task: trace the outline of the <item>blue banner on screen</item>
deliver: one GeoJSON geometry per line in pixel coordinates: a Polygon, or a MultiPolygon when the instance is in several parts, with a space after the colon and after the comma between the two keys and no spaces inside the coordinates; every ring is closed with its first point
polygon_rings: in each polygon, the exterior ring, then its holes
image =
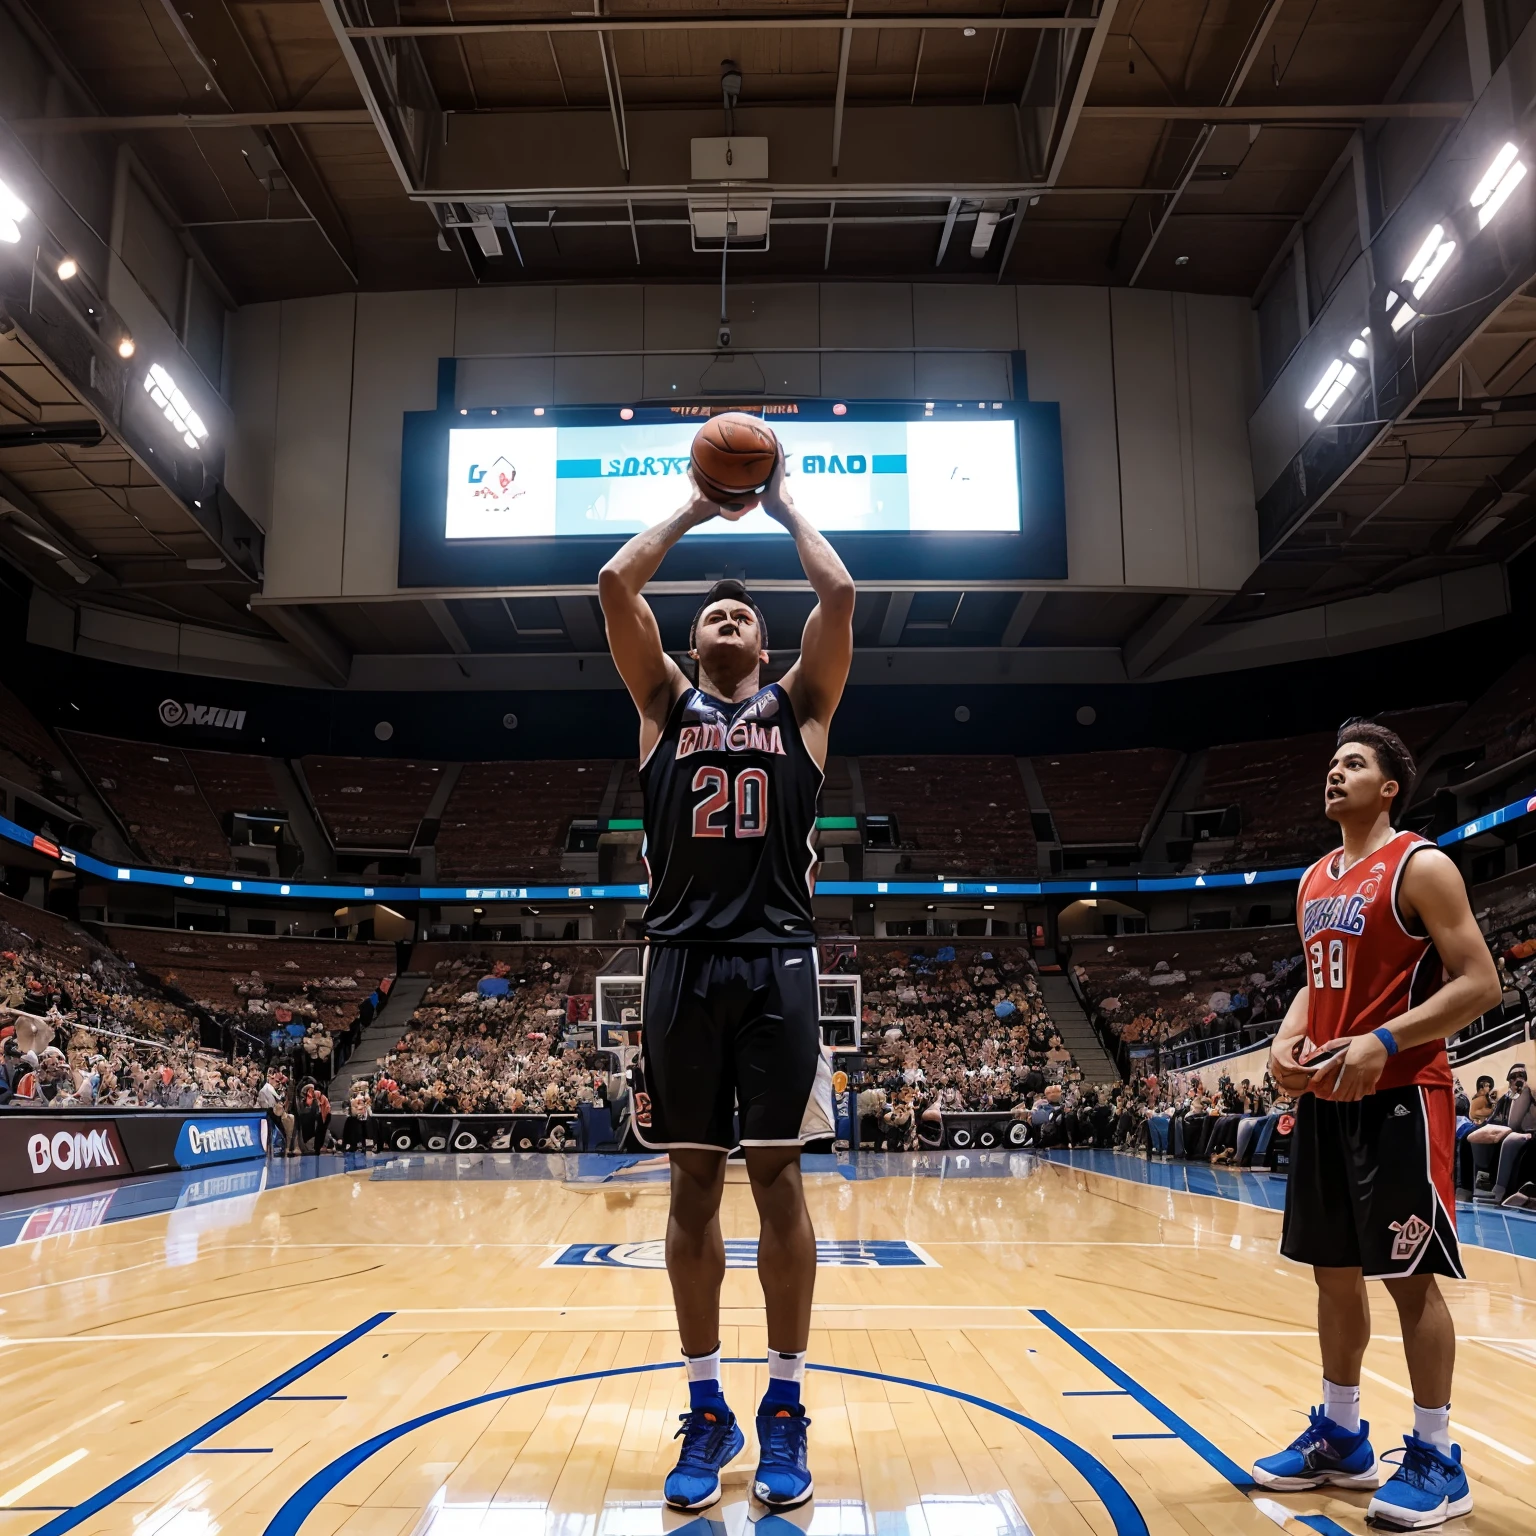
{"type": "MultiPolygon", "coordinates": [[[[669,517],[686,497],[690,446],[700,422],[687,420],[592,426],[465,427],[449,431],[445,533],[449,540],[590,536],[626,538],[669,517]]],[[[1013,417],[988,417],[978,412],[968,420],[775,420],[796,505],[820,530],[830,533],[1017,533],[1020,528],[1019,430],[1013,417]]],[[[714,520],[691,531],[690,537],[751,536],[785,532],[768,514],[755,509],[736,521],[714,520]]]]}

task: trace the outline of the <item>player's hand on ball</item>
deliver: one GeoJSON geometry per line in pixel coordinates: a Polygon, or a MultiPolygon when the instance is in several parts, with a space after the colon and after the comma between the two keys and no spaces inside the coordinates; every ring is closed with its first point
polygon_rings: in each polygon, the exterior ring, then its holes
{"type": "Polygon", "coordinates": [[[727,515],[719,504],[710,498],[700,485],[691,466],[687,469],[690,491],[689,501],[685,504],[685,510],[691,513],[696,526],[717,516],[727,515]]]}
{"type": "Polygon", "coordinates": [[[1299,1061],[1299,1054],[1306,1044],[1305,1036],[1293,1041],[1289,1050],[1283,1056],[1272,1049],[1268,1066],[1269,1073],[1278,1088],[1287,1093],[1298,1094],[1306,1091],[1313,1086],[1312,1076],[1299,1061]]]}
{"type": "Polygon", "coordinates": [[[1355,1102],[1374,1092],[1388,1057],[1385,1045],[1373,1034],[1351,1036],[1346,1044],[1337,1050],[1321,1049],[1302,1065],[1310,1079],[1312,1090],[1318,1097],[1340,1102],[1355,1102]]]}
{"type": "Polygon", "coordinates": [[[700,521],[716,516],[732,521],[738,521],[758,504],[759,498],[749,492],[726,501],[715,500],[714,493],[704,490],[690,464],[688,472],[692,485],[694,499],[700,506],[707,509],[707,514],[700,521]]]}
{"type": "Polygon", "coordinates": [[[769,515],[781,520],[783,514],[793,509],[793,504],[786,485],[786,458],[782,443],[777,444],[776,464],[761,496],[761,505],[769,515]]]}

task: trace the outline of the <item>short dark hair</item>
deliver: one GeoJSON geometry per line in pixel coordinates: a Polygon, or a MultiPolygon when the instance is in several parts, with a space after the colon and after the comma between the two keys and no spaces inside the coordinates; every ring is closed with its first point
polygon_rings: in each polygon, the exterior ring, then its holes
{"type": "Polygon", "coordinates": [[[761,611],[749,595],[743,583],[739,579],[727,578],[718,581],[712,586],[704,602],[697,611],[690,627],[689,644],[690,649],[695,648],[697,629],[700,621],[707,610],[717,602],[733,600],[742,602],[753,610],[759,632],[761,648],[767,649],[767,630],[761,611]]]}
{"type": "Polygon", "coordinates": [[[1416,766],[1411,752],[1400,736],[1389,728],[1369,719],[1357,717],[1346,721],[1340,726],[1336,742],[1336,749],[1351,741],[1358,742],[1371,748],[1386,778],[1397,781],[1399,789],[1394,801],[1394,811],[1405,803],[1416,772],[1416,766]]]}

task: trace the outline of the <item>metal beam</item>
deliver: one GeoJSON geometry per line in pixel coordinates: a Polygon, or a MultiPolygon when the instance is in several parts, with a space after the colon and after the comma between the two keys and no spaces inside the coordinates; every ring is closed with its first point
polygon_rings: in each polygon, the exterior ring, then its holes
{"type": "Polygon", "coordinates": [[[268,111],[205,113],[169,113],[126,116],[73,116],[12,119],[9,124],[16,132],[43,135],[78,133],[115,133],[191,129],[224,129],[272,126],[345,127],[368,127],[372,121],[365,109],[310,110],[273,110],[268,111]]]}
{"type": "MultiPolygon", "coordinates": [[[[839,165],[849,62],[853,33],[852,27],[845,27],[841,34],[839,62],[834,107],[833,135],[831,161],[832,176],[836,177],[839,165]]],[[[853,16],[854,0],[847,0],[847,17],[850,21],[853,16]]]]}
{"type": "Polygon", "coordinates": [[[446,601],[440,598],[429,597],[423,599],[422,606],[456,655],[470,654],[473,649],[448,607],[446,601]]]}
{"type": "Polygon", "coordinates": [[[261,606],[258,615],[300,652],[323,679],[339,687],[347,683],[351,668],[351,655],[320,620],[299,608],[273,604],[261,606]]]}
{"type": "Polygon", "coordinates": [[[910,13],[859,17],[851,20],[845,15],[811,16],[785,14],[730,17],[722,16],[593,18],[368,26],[344,28],[345,35],[355,38],[423,38],[555,32],[609,31],[738,31],[746,29],[779,30],[888,30],[896,29],[961,30],[967,27],[997,30],[1074,31],[1093,27],[1094,19],[1056,16],[945,15],[910,13]]]}
{"type": "MultiPolygon", "coordinates": [[[[1084,106],[1079,119],[1180,120],[1226,122],[1346,124],[1375,119],[1460,119],[1471,106],[1465,101],[1245,106],[1121,105],[1084,106]]],[[[142,131],[209,130],[291,126],[339,128],[369,127],[373,120],[366,109],[278,109],[268,111],[235,111],[219,113],[172,113],[102,116],[70,116],[10,119],[9,126],[19,133],[47,136],[94,133],[125,133],[142,131]]]]}
{"type": "Polygon", "coordinates": [[[1132,679],[1143,677],[1189,632],[1226,601],[1226,596],[1197,593],[1183,596],[1169,596],[1160,603],[1150,616],[1123,644],[1122,657],[1127,676],[1132,679]]]}
{"type": "MultiPolygon", "coordinates": [[[[160,0],[163,12],[203,75],[212,95],[233,113],[280,117],[276,95],[247,44],[244,34],[224,0],[210,0],[193,11],[182,11],[174,0],[160,0]]],[[[273,121],[262,124],[248,124],[251,143],[273,158],[287,180],[291,194],[330,247],[354,285],[358,282],[356,257],[349,230],[302,137],[289,122],[273,121]],[[258,128],[274,130],[265,135],[258,128]]]]}
{"type": "Polygon", "coordinates": [[[879,631],[878,642],[880,646],[891,646],[898,643],[905,628],[914,595],[912,591],[892,591],[879,631]]]}
{"type": "Polygon", "coordinates": [[[1118,0],[1102,0],[1073,88],[1071,101],[1060,132],[1057,136],[1046,179],[1049,185],[1054,186],[1062,171],[1078,123],[1085,108],[1088,94],[1117,10],[1118,0]]]}
{"type": "Polygon", "coordinates": [[[1206,123],[1352,123],[1370,119],[1418,118],[1459,119],[1470,109],[1471,101],[1430,101],[1338,105],[1318,104],[1296,105],[1119,105],[1085,106],[1079,116],[1085,119],[1191,120],[1206,123]]]}
{"type": "MultiPolygon", "coordinates": [[[[1210,137],[1213,120],[1208,115],[1175,183],[1175,191],[1167,198],[1129,279],[1129,286],[1135,285],[1173,214],[1183,191],[1194,177],[1210,137]]],[[[1264,0],[1264,6],[1258,17],[1242,54],[1222,94],[1220,106],[1232,105],[1258,59],[1285,0],[1264,0]]]]}
{"type": "MultiPolygon", "coordinates": [[[[621,88],[618,83],[616,58],[610,59],[608,38],[606,32],[599,31],[598,39],[600,55],[620,167],[627,182],[630,174],[630,162],[621,88]]],[[[600,10],[601,0],[594,0],[594,10],[600,10]]]]}
{"type": "Polygon", "coordinates": [[[1000,644],[1005,649],[1017,647],[1022,641],[1049,594],[1043,590],[1021,592],[1001,637],[1000,644]]]}
{"type": "Polygon", "coordinates": [[[941,266],[949,244],[960,208],[961,198],[953,195],[949,201],[948,208],[935,260],[935,267],[941,266]]]}
{"type": "Polygon", "coordinates": [[[557,607],[569,638],[577,652],[601,651],[606,645],[605,629],[594,608],[592,599],[586,596],[575,595],[556,598],[557,607]]]}

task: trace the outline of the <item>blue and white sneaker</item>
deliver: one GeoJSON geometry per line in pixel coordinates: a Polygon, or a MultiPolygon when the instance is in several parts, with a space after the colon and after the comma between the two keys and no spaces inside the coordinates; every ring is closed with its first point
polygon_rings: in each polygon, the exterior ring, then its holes
{"type": "Polygon", "coordinates": [[[1309,1426],[1284,1450],[1258,1460],[1252,1469],[1255,1483],[1277,1491],[1298,1491],[1329,1485],[1355,1489],[1378,1488],[1382,1478],[1368,1437],[1370,1424],[1363,1422],[1357,1432],[1347,1432],[1329,1418],[1320,1406],[1309,1410],[1309,1426]]]}
{"type": "Polygon", "coordinates": [[[807,1465],[807,1432],[810,1422],[801,1405],[790,1408],[781,1406],[773,1413],[759,1412],[756,1422],[760,1446],[760,1457],[752,1488],[753,1496],[773,1510],[791,1510],[807,1502],[813,1495],[813,1481],[807,1465]]]}
{"type": "Polygon", "coordinates": [[[686,1511],[702,1510],[714,1504],[721,1496],[720,1471],[743,1450],[746,1441],[734,1414],[727,1411],[723,1417],[710,1409],[694,1409],[680,1415],[681,1427],[674,1437],[684,1439],[677,1464],[664,1483],[664,1497],[668,1505],[686,1511]]]}
{"type": "Polygon", "coordinates": [[[1450,1519],[1470,1512],[1474,1503],[1461,1462],[1461,1446],[1453,1445],[1449,1456],[1442,1455],[1433,1444],[1409,1433],[1403,1451],[1386,1453],[1402,1457],[1398,1469],[1371,1501],[1367,1511],[1367,1521],[1394,1530],[1418,1530],[1438,1526],[1450,1519]]]}

